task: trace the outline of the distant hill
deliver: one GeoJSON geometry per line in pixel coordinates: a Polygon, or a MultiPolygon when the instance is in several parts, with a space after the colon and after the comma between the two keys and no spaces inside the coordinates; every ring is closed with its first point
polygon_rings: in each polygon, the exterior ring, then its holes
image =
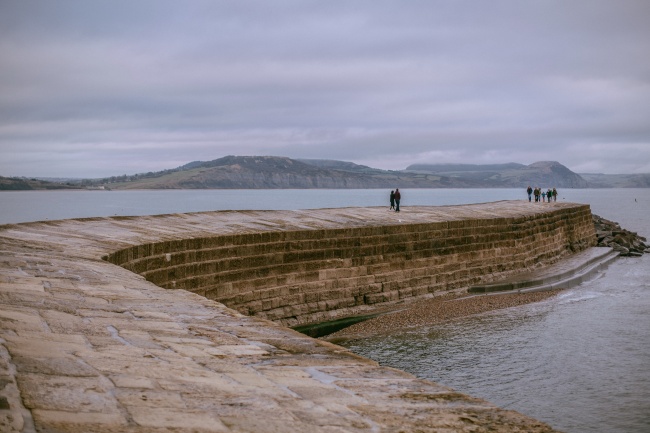
{"type": "Polygon", "coordinates": [[[588,183],[590,188],[646,188],[650,187],[650,174],[580,174],[588,183]]]}
{"type": "Polygon", "coordinates": [[[504,164],[487,164],[483,165],[469,164],[414,164],[407,167],[406,170],[413,171],[442,172],[490,172],[497,172],[505,170],[526,168],[526,165],[515,163],[506,163],[504,164]]]}
{"type": "Polygon", "coordinates": [[[322,188],[340,189],[345,188],[377,188],[396,187],[395,185],[421,188],[441,186],[434,175],[418,175],[374,169],[350,163],[320,160],[296,160],[284,157],[262,156],[229,156],[215,160],[204,162],[193,162],[161,174],[151,173],[144,177],[111,183],[111,189],[191,189],[212,188],[235,189],[282,189],[295,188],[299,189],[322,188]]]}
{"type": "Polygon", "coordinates": [[[543,188],[553,187],[570,188],[585,188],[589,186],[587,181],[580,176],[558,162],[552,161],[544,161],[531,164],[527,166],[515,163],[484,165],[454,164],[439,164],[435,165],[417,164],[407,167],[407,171],[422,173],[435,173],[436,175],[448,177],[453,181],[460,180],[464,182],[471,182],[480,187],[514,187],[539,186],[543,188]]]}
{"type": "Polygon", "coordinates": [[[82,187],[68,183],[48,181],[34,178],[10,177],[4,177],[0,176],[0,191],[5,190],[5,191],[16,190],[42,190],[65,189],[78,189],[82,187]]]}
{"type": "Polygon", "coordinates": [[[116,176],[100,179],[47,181],[43,179],[7,178],[0,177],[0,190],[83,188],[131,189],[306,189],[327,188],[331,189],[400,188],[525,188],[529,185],[544,188],[596,188],[619,187],[650,187],[650,174],[626,175],[578,174],[556,161],[542,161],[527,165],[514,163],[478,165],[468,164],[414,164],[403,170],[383,170],[344,161],[317,159],[291,159],[286,157],[264,156],[228,156],[210,161],[194,161],[176,168],[155,172],[116,176]]]}
{"type": "Polygon", "coordinates": [[[386,170],[377,169],[362,165],[360,165],[350,162],[333,160],[313,159],[296,159],[298,161],[321,168],[326,169],[338,170],[351,172],[362,173],[371,173],[375,174],[379,173],[386,172],[386,170]]]}
{"type": "Polygon", "coordinates": [[[112,189],[190,189],[213,188],[231,189],[322,188],[462,188],[525,187],[529,185],[564,188],[571,187],[587,187],[587,182],[578,175],[557,162],[539,162],[528,166],[514,163],[481,166],[461,164],[443,165],[415,165],[399,171],[377,169],[344,161],[328,160],[292,159],[284,157],[262,156],[227,156],[211,161],[195,161],[174,169],[156,173],[149,173],[129,178],[104,179],[112,189]]]}

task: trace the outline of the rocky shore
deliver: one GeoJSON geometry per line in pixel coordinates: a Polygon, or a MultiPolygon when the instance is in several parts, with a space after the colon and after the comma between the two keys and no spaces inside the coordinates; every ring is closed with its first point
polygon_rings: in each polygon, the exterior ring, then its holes
{"type": "Polygon", "coordinates": [[[628,230],[621,228],[619,224],[613,221],[608,220],[597,215],[592,215],[596,231],[597,241],[597,246],[602,247],[610,247],[621,254],[619,256],[641,256],[645,253],[650,252],[650,248],[644,243],[648,240],[646,238],[628,230]]]}
{"type": "Polygon", "coordinates": [[[426,300],[420,301],[416,304],[403,309],[389,313],[355,324],[323,338],[328,341],[336,343],[338,341],[361,338],[384,333],[388,333],[401,329],[431,325],[499,309],[514,307],[544,300],[557,295],[560,290],[550,290],[548,291],[489,295],[463,296],[456,294],[442,295],[426,300]]]}

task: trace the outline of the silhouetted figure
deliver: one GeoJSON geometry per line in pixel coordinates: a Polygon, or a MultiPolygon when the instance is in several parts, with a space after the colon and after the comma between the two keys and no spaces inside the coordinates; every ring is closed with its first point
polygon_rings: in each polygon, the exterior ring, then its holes
{"type": "Polygon", "coordinates": [[[398,212],[400,211],[400,207],[401,193],[400,194],[398,187],[395,191],[394,197],[395,203],[395,211],[398,212]]]}

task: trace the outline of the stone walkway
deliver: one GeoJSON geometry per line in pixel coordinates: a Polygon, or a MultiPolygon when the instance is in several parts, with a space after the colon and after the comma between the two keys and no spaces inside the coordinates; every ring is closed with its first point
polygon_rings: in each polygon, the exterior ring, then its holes
{"type": "Polygon", "coordinates": [[[554,431],[542,423],[391,368],[385,368],[333,344],[310,338],[265,320],[243,316],[218,303],[184,291],[163,290],[140,277],[100,259],[115,250],[140,243],[238,231],[279,230],[373,224],[397,224],[427,220],[529,214],[543,210],[526,202],[504,202],[481,205],[407,209],[397,215],[382,208],[271,212],[221,212],[144,217],[71,220],[0,226],[0,431],[5,432],[283,432],[545,432],[554,431]]]}

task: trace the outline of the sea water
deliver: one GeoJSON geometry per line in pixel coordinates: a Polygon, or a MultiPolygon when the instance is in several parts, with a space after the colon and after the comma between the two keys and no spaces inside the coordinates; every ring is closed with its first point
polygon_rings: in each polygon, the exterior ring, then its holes
{"type": "MultiPolygon", "coordinates": [[[[355,352],[378,362],[451,387],[461,392],[486,399],[504,408],[512,409],[546,422],[558,430],[573,433],[650,433],[650,253],[638,258],[619,258],[593,279],[546,301],[456,320],[449,323],[398,332],[343,344],[355,352]]],[[[650,189],[644,190],[570,190],[565,193],[573,201],[590,203],[594,213],[621,223],[623,227],[650,237],[650,189]]]]}
{"type": "MultiPolygon", "coordinates": [[[[640,258],[619,258],[593,279],[546,301],[461,319],[445,324],[409,330],[345,343],[354,351],[381,363],[408,371],[419,377],[432,380],[544,421],[557,429],[571,433],[650,433],[650,253],[640,258]]],[[[388,190],[174,190],[170,191],[52,191],[0,192],[0,224],[82,217],[157,214],[233,209],[271,209],[282,210],[358,206],[388,206],[388,190]]],[[[590,204],[593,213],[618,222],[625,228],[650,237],[650,189],[560,189],[557,200],[590,204]]],[[[402,191],[402,206],[406,212],[409,205],[449,205],[517,199],[527,200],[524,190],[516,189],[408,189],[402,191]]],[[[545,206],[541,202],[530,206],[545,206]]]]}
{"type": "MultiPolygon", "coordinates": [[[[131,216],[223,210],[295,210],[302,209],[381,206],[389,207],[389,191],[382,189],[312,189],[226,190],[144,190],[122,191],[85,190],[33,191],[0,191],[0,224],[73,218],[116,216],[131,216]]],[[[450,205],[519,199],[526,194],[519,189],[414,189],[402,192],[401,206],[418,205],[450,205]]]]}

